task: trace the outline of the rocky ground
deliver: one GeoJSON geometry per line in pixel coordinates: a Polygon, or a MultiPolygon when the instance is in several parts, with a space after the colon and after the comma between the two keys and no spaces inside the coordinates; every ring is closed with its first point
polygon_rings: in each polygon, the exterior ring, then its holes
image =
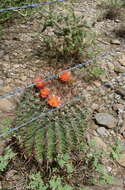
{"type": "MultiPolygon", "coordinates": [[[[120,27],[124,25],[125,16],[119,16],[115,18],[104,18],[103,11],[105,14],[105,9],[100,7],[101,2],[88,0],[73,4],[78,15],[83,14],[90,25],[97,33],[97,43],[101,51],[100,51],[99,55],[92,63],[92,67],[98,66],[104,72],[92,79],[90,73],[89,66],[84,68],[82,74],[80,74],[83,79],[82,81],[75,81],[75,85],[81,92],[85,94],[85,107],[90,111],[87,119],[88,123],[88,129],[86,133],[86,138],[88,143],[93,136],[96,140],[99,148],[101,147],[105,151],[107,151],[107,147],[112,144],[116,137],[117,137],[122,144],[124,150],[125,148],[125,49],[124,42],[125,38],[124,34],[118,33],[120,27]]],[[[0,51],[0,95],[10,91],[18,87],[24,87],[31,83],[34,78],[39,75],[46,76],[57,72],[53,66],[48,64],[46,60],[37,56],[35,52],[40,46],[38,35],[41,31],[40,16],[36,14],[36,16],[34,16],[25,23],[21,23],[16,20],[12,25],[6,23],[4,30],[4,34],[1,40],[0,51]]],[[[23,160],[14,160],[1,180],[1,188],[6,187],[13,190],[16,189],[21,190],[26,189],[21,186],[27,183],[27,173],[23,160]],[[16,168],[20,167],[20,171],[16,168]]],[[[116,176],[116,182],[113,186],[107,185],[99,187],[87,187],[91,190],[97,189],[116,190],[125,190],[125,178],[124,174],[125,170],[125,151],[122,151],[122,158],[119,158],[115,164],[107,163],[107,169],[116,176]]],[[[8,118],[11,122],[15,116],[16,112],[15,110],[16,106],[19,102],[20,95],[16,95],[8,98],[0,99],[0,127],[1,129],[5,128],[6,123],[3,122],[8,118]]],[[[2,153],[6,144],[5,139],[0,142],[1,149],[0,152],[2,153]]],[[[79,77],[79,69],[75,74],[79,77]]],[[[121,12],[125,12],[124,7],[121,12]]]]}

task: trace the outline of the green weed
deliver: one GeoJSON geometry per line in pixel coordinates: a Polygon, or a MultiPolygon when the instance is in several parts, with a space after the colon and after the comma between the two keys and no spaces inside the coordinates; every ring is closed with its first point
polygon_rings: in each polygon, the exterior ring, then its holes
{"type": "Polygon", "coordinates": [[[72,187],[66,184],[64,184],[62,183],[62,179],[60,177],[54,176],[51,178],[47,184],[44,183],[40,174],[40,172],[38,172],[38,173],[30,175],[29,177],[30,181],[29,186],[28,184],[27,189],[38,190],[47,190],[48,188],[52,190],[60,190],[58,189],[65,190],[73,190],[72,187]]]}
{"type": "Polygon", "coordinates": [[[99,66],[93,66],[90,70],[90,74],[91,74],[96,77],[98,77],[102,74],[104,74],[103,68],[102,70],[99,66]]]}
{"type": "Polygon", "coordinates": [[[125,2],[121,0],[106,0],[108,1],[103,1],[102,4],[103,5],[108,8],[117,8],[121,7],[125,5],[125,2]]]}
{"type": "Polygon", "coordinates": [[[116,140],[116,141],[112,146],[110,150],[111,154],[110,155],[113,160],[118,160],[120,158],[120,154],[124,149],[120,142],[121,141],[116,140]]]}
{"type": "Polygon", "coordinates": [[[121,19],[125,20],[124,19],[124,11],[123,9],[125,5],[125,2],[121,0],[106,0],[108,1],[103,1],[100,5],[100,7],[104,9],[103,15],[99,16],[101,17],[97,19],[99,20],[97,21],[101,21],[103,19],[108,19],[113,20],[118,18],[121,19]]]}
{"type": "Polygon", "coordinates": [[[8,132],[11,126],[13,121],[13,117],[6,117],[6,118],[1,120],[0,122],[1,126],[5,126],[1,129],[1,133],[2,133],[6,134],[3,136],[6,137],[9,135],[8,132]]]}
{"type": "Polygon", "coordinates": [[[57,160],[58,163],[61,168],[65,168],[67,173],[70,174],[73,172],[73,166],[71,162],[70,161],[71,158],[70,158],[69,154],[65,154],[63,155],[58,155],[57,160]]]}
{"type": "Polygon", "coordinates": [[[95,36],[96,36],[94,31],[92,31],[90,26],[88,26],[82,15],[80,16],[76,15],[75,11],[73,7],[73,6],[68,7],[64,6],[62,11],[53,10],[48,11],[48,15],[44,15],[45,18],[43,24],[44,26],[42,32],[41,38],[42,44],[41,44],[46,50],[46,54],[43,54],[51,58],[56,58],[56,60],[61,60],[61,59],[65,60],[69,60],[70,58],[78,60],[81,58],[89,56],[93,53],[89,51],[88,52],[88,47],[94,47],[95,43],[95,36]]]}
{"type": "Polygon", "coordinates": [[[9,147],[5,149],[5,151],[4,155],[0,155],[0,172],[2,172],[6,169],[8,165],[10,160],[13,158],[14,158],[15,154],[16,153],[13,153],[11,149],[9,147]]]}
{"type": "Polygon", "coordinates": [[[113,184],[114,180],[114,177],[111,175],[109,173],[102,162],[102,158],[107,156],[104,152],[96,150],[96,142],[95,140],[91,140],[90,144],[88,145],[91,147],[90,152],[85,156],[87,156],[86,159],[87,160],[90,162],[86,162],[87,165],[91,163],[91,170],[93,170],[95,174],[96,177],[92,177],[92,179],[90,179],[91,182],[95,184],[113,184]]]}
{"type": "Polygon", "coordinates": [[[30,182],[28,186],[27,185],[27,189],[38,190],[47,190],[48,189],[48,185],[45,185],[41,177],[41,175],[39,171],[38,173],[30,175],[29,178],[30,182]]]}

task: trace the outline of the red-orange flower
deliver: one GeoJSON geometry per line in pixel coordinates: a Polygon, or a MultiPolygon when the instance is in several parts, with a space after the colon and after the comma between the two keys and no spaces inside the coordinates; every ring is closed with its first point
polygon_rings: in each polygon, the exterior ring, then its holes
{"type": "Polygon", "coordinates": [[[49,96],[48,100],[48,104],[53,107],[57,107],[61,105],[61,102],[60,97],[53,95],[51,96],[49,96]]]}
{"type": "Polygon", "coordinates": [[[71,72],[63,72],[63,73],[59,75],[59,79],[63,82],[67,82],[71,80],[72,78],[71,72]]]}
{"type": "Polygon", "coordinates": [[[40,77],[39,77],[35,79],[33,83],[34,83],[37,88],[42,88],[46,85],[49,84],[45,81],[43,81],[45,80],[40,77]]]}
{"type": "Polygon", "coordinates": [[[43,98],[47,98],[50,94],[50,89],[45,87],[41,89],[40,92],[40,96],[43,98]]]}

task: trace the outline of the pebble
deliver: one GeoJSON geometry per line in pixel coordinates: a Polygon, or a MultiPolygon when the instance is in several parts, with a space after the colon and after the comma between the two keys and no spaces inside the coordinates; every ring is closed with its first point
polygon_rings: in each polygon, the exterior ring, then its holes
{"type": "Polygon", "coordinates": [[[88,126],[92,129],[96,130],[98,128],[98,124],[97,126],[93,120],[91,120],[88,122],[88,126]]]}
{"type": "Polygon", "coordinates": [[[122,116],[125,121],[125,111],[124,111],[122,116]]]}
{"type": "Polygon", "coordinates": [[[14,110],[16,106],[15,102],[13,102],[8,99],[0,99],[0,111],[5,112],[10,112],[14,111],[14,110]]]}
{"type": "Polygon", "coordinates": [[[125,66],[125,56],[123,56],[123,57],[119,59],[120,64],[123,66],[125,66]]]}
{"type": "Polygon", "coordinates": [[[109,62],[108,67],[111,71],[114,71],[115,66],[113,65],[115,64],[110,63],[109,62]]]}
{"type": "Polygon", "coordinates": [[[22,82],[23,81],[26,81],[27,77],[25,75],[21,77],[22,82]]]}
{"type": "Polygon", "coordinates": [[[115,111],[124,110],[124,105],[122,104],[114,104],[113,107],[114,112],[115,111]]]}
{"type": "Polygon", "coordinates": [[[20,67],[20,65],[19,64],[15,64],[14,67],[16,69],[20,67]]]}
{"type": "Polygon", "coordinates": [[[91,107],[93,109],[91,110],[95,110],[94,111],[99,109],[99,105],[94,103],[93,103],[91,107]]]}
{"type": "Polygon", "coordinates": [[[111,172],[112,170],[112,168],[108,166],[107,168],[108,172],[111,172]]]}
{"type": "Polygon", "coordinates": [[[125,167],[125,152],[124,154],[120,154],[120,158],[116,161],[122,166],[125,167]]]}
{"type": "Polygon", "coordinates": [[[116,119],[110,114],[106,113],[98,113],[95,115],[95,119],[96,121],[99,125],[106,126],[108,128],[115,128],[117,123],[116,119]]]}
{"type": "Polygon", "coordinates": [[[97,133],[101,136],[107,136],[105,137],[109,136],[109,134],[107,130],[103,127],[100,127],[96,129],[97,133]]]}
{"type": "Polygon", "coordinates": [[[122,43],[117,39],[112,39],[110,42],[111,44],[120,45],[122,43]]]}
{"type": "Polygon", "coordinates": [[[118,88],[115,92],[119,95],[123,97],[121,98],[125,98],[125,88],[118,88]]]}
{"type": "Polygon", "coordinates": [[[0,58],[2,58],[3,57],[5,52],[3,51],[5,50],[0,50],[0,58]]]}
{"type": "Polygon", "coordinates": [[[0,88],[3,87],[4,82],[1,78],[0,81],[0,88]]]}
{"type": "Polygon", "coordinates": [[[114,70],[115,72],[120,73],[125,73],[125,67],[124,67],[120,65],[115,65],[114,70]]]}
{"type": "Polygon", "coordinates": [[[93,82],[96,87],[100,87],[101,85],[102,84],[98,81],[95,81],[93,82]]]}
{"type": "Polygon", "coordinates": [[[123,133],[124,138],[125,136],[125,120],[123,120],[123,123],[121,128],[120,129],[120,133],[123,133]]]}
{"type": "MultiPolygon", "coordinates": [[[[8,62],[10,61],[10,57],[7,53],[4,57],[4,60],[8,62]]],[[[9,64],[9,66],[10,66],[10,65],[9,64]]]]}
{"type": "Polygon", "coordinates": [[[96,147],[95,148],[106,151],[107,150],[107,146],[105,142],[99,137],[95,136],[97,137],[93,137],[94,142],[96,142],[96,147]]]}

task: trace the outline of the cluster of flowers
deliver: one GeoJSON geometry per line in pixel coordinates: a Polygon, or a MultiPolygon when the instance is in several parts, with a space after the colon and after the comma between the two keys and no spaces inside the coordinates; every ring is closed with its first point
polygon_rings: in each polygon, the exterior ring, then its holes
{"type": "MultiPolygon", "coordinates": [[[[53,106],[51,107],[56,107],[61,106],[62,102],[61,104],[61,99],[60,97],[53,94],[52,93],[50,88],[46,87],[46,85],[50,83],[50,81],[46,82],[43,78],[39,77],[35,79],[33,83],[35,84],[35,87],[39,89],[40,97],[43,98],[47,98],[47,101],[48,105],[53,106]]],[[[62,82],[66,82],[64,83],[71,81],[72,77],[72,76],[71,72],[63,72],[63,73],[59,75],[59,80],[62,82]]]]}

